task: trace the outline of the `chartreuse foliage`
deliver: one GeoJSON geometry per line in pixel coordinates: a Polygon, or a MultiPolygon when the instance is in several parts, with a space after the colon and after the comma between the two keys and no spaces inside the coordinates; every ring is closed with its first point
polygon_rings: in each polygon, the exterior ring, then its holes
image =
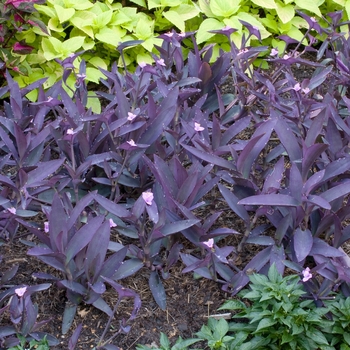
{"type": "MultiPolygon", "coordinates": [[[[48,77],[43,87],[48,88],[62,76],[63,71],[57,60],[61,60],[78,51],[85,51],[82,57],[87,63],[87,81],[98,83],[103,76],[99,68],[108,69],[115,60],[122,67],[120,52],[115,48],[121,43],[135,40],[135,45],[124,51],[124,58],[129,70],[133,70],[141,62],[151,63],[153,59],[152,54],[157,52],[157,46],[162,45],[158,35],[174,29],[179,32],[197,31],[196,38],[198,44],[203,45],[215,43],[211,60],[212,62],[219,56],[219,50],[230,51],[228,39],[211,31],[221,29],[227,26],[237,30],[230,37],[239,47],[243,36],[247,32],[241,20],[261,30],[259,40],[255,38],[246,44],[258,45],[261,38],[263,44],[276,47],[282,52],[285,46],[284,41],[279,41],[278,36],[288,36],[306,44],[310,38],[304,36],[308,23],[295,11],[300,10],[313,16],[323,27],[328,25],[321,17],[329,12],[345,8],[344,19],[348,17],[350,6],[345,0],[328,0],[324,1],[298,0],[285,1],[275,0],[197,0],[149,0],[127,1],[123,3],[111,0],[100,1],[84,0],[75,1],[65,0],[49,0],[44,3],[34,5],[38,12],[32,15],[32,24],[34,19],[42,21],[48,28],[27,25],[15,34],[16,40],[31,48],[29,54],[23,50],[16,52],[20,73],[12,72],[20,86],[26,86],[41,78],[48,77]]],[[[70,78],[68,83],[72,88],[75,79],[70,78]]],[[[185,41],[187,48],[192,48],[191,41],[185,41]]],[[[79,59],[74,62],[76,70],[79,65],[79,59]]]]}

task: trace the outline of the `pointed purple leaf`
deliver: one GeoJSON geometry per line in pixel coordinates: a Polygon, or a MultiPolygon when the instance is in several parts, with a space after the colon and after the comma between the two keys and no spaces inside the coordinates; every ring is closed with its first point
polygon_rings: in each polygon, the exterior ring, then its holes
{"type": "Polygon", "coordinates": [[[253,205],[274,206],[291,206],[295,207],[300,205],[301,203],[294,198],[288,195],[278,194],[264,194],[262,195],[257,195],[248,197],[243,199],[238,202],[238,205],[253,205]]]}
{"type": "Polygon", "coordinates": [[[158,305],[162,310],[166,310],[166,296],[165,289],[163,285],[159,276],[158,271],[154,270],[156,271],[152,271],[149,280],[149,285],[153,296],[158,305]]]}
{"type": "Polygon", "coordinates": [[[89,244],[93,237],[100,228],[104,219],[104,216],[97,216],[90,220],[76,232],[72,238],[68,243],[67,248],[65,252],[66,256],[66,264],[77,255],[83,248],[89,244]]]}
{"type": "Polygon", "coordinates": [[[303,230],[299,228],[297,228],[294,233],[293,239],[294,243],[294,251],[298,262],[300,262],[306,258],[309,254],[312,248],[313,244],[313,237],[310,230],[309,229],[303,230]]]}

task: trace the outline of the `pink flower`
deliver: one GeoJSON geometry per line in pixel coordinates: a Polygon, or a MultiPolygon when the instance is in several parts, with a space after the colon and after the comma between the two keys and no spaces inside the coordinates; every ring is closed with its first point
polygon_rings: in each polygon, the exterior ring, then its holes
{"type": "Polygon", "coordinates": [[[130,112],[128,112],[128,117],[126,118],[130,121],[131,121],[137,117],[137,115],[130,112]]]}
{"type": "Polygon", "coordinates": [[[230,31],[232,28],[233,30],[233,28],[227,25],[220,30],[225,31],[230,31]]]}
{"type": "Polygon", "coordinates": [[[132,139],[129,141],[126,142],[131,146],[135,146],[134,147],[138,145],[133,141],[135,140],[132,139]]]}
{"type": "Polygon", "coordinates": [[[143,62],[141,62],[140,61],[139,66],[142,68],[146,67],[147,63],[143,62]]]}
{"type": "Polygon", "coordinates": [[[271,52],[270,53],[271,56],[277,56],[279,52],[278,53],[278,49],[272,48],[271,52]]]}
{"type": "Polygon", "coordinates": [[[67,130],[67,135],[74,135],[75,133],[73,129],[74,128],[71,128],[67,130]]]}
{"type": "Polygon", "coordinates": [[[15,216],[16,212],[16,208],[12,207],[11,207],[7,209],[9,213],[14,214],[15,216]]]}
{"type": "Polygon", "coordinates": [[[110,228],[116,227],[118,225],[112,220],[114,219],[110,218],[109,221],[110,228]]]}
{"type": "Polygon", "coordinates": [[[25,293],[27,289],[27,287],[21,287],[23,288],[19,288],[15,289],[15,293],[16,293],[18,297],[22,297],[25,293]]]}
{"type": "Polygon", "coordinates": [[[49,232],[49,222],[44,222],[44,232],[47,233],[49,232]]]}
{"type": "Polygon", "coordinates": [[[152,204],[154,197],[153,193],[150,191],[146,191],[148,192],[143,192],[142,195],[143,200],[145,201],[147,205],[152,205],[152,204]]]}
{"type": "Polygon", "coordinates": [[[306,88],[302,89],[303,93],[305,93],[306,94],[310,92],[310,90],[307,86],[306,88]]]}
{"type": "Polygon", "coordinates": [[[203,128],[198,122],[197,124],[195,121],[194,126],[195,131],[199,132],[204,130],[204,126],[203,128]]]}
{"type": "Polygon", "coordinates": [[[209,248],[211,248],[209,249],[213,248],[214,244],[214,242],[213,238],[211,238],[207,241],[202,243],[205,245],[209,248]]]}
{"type": "Polygon", "coordinates": [[[303,277],[302,281],[305,282],[306,282],[310,279],[312,278],[312,274],[310,273],[310,269],[309,267],[305,267],[307,268],[302,271],[303,277]]]}
{"type": "Polygon", "coordinates": [[[161,66],[166,66],[164,62],[164,59],[159,59],[155,62],[161,66]]]}
{"type": "Polygon", "coordinates": [[[163,34],[171,38],[172,36],[173,38],[174,33],[170,32],[163,34]]]}
{"type": "Polygon", "coordinates": [[[287,60],[291,57],[289,55],[285,54],[283,57],[284,60],[287,60]]]}
{"type": "Polygon", "coordinates": [[[301,90],[301,88],[300,83],[296,83],[293,88],[293,90],[297,91],[301,90]]]}

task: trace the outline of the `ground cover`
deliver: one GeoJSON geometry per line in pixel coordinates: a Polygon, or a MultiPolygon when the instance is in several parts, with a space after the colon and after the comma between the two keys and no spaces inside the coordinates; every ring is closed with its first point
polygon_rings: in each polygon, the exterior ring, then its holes
{"type": "MultiPolygon", "coordinates": [[[[309,16],[303,15],[309,26],[305,33],[312,45],[303,47],[293,39],[284,38],[288,46],[285,52],[246,45],[252,35],[260,40],[260,33],[254,26],[243,22],[249,33],[240,47],[229,41],[233,28],[225,28],[214,32],[227,38],[231,49],[211,64],[212,46],[199,50],[192,34],[166,33],[154,65],[142,64],[133,72],[119,72],[116,65],[109,71],[101,69],[106,78],[96,93],[104,107],[100,114],[86,107],[89,100],[84,61],[75,73],[72,64],[79,54],[73,55],[61,62],[64,72],[62,81],[44,92],[41,80],[23,90],[8,76],[8,85],[0,90],[5,99],[0,119],[1,176],[1,245],[4,269],[1,273],[1,316],[6,325],[0,328],[3,348],[16,343],[16,334],[20,333],[29,338],[41,338],[44,330],[60,340],[50,339],[53,348],[74,348],[75,338],[80,335],[77,348],[134,349],[137,343],[159,345],[159,331],[164,331],[173,342],[178,336],[191,337],[229,296],[234,296],[244,288],[254,272],[266,274],[273,265],[280,274],[294,274],[305,279],[302,285],[314,305],[322,306],[337,292],[349,297],[349,263],[344,249],[349,238],[349,128],[348,93],[350,49],[348,38],[340,33],[342,13],[332,13],[328,15],[329,29],[323,29],[309,16]],[[265,71],[251,65],[263,53],[269,56],[271,71],[265,71]],[[62,87],[72,73],[77,82],[71,98],[62,87]],[[194,50],[184,57],[181,44],[185,38],[193,40],[194,50]],[[327,34],[327,40],[317,46],[312,31],[327,34]],[[31,102],[24,96],[38,87],[38,102],[31,102]],[[309,70],[310,75],[301,77],[298,73],[300,68],[309,70]],[[54,318],[46,324],[37,324],[36,316],[39,311],[39,321],[54,318]]],[[[203,343],[192,344],[193,348],[207,346],[203,343]]],[[[323,348],[333,349],[335,344],[328,343],[323,348]]]]}

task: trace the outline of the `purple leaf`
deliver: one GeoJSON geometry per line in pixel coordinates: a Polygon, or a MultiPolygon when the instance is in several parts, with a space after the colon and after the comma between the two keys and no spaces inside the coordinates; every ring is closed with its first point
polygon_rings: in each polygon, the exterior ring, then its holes
{"type": "Polygon", "coordinates": [[[248,197],[241,200],[236,204],[241,205],[253,205],[274,206],[289,206],[296,207],[300,205],[301,203],[294,198],[288,195],[278,194],[263,194],[261,195],[257,195],[248,197]]]}
{"type": "Polygon", "coordinates": [[[274,245],[275,243],[275,242],[271,237],[265,236],[250,236],[246,241],[246,243],[256,244],[258,245],[267,246],[274,245]]]}
{"type": "Polygon", "coordinates": [[[235,165],[231,162],[228,161],[213,154],[210,154],[201,150],[195,148],[191,146],[184,144],[182,144],[182,146],[196,157],[209,163],[217,165],[223,168],[231,170],[235,170],[235,165]]]}
{"type": "Polygon", "coordinates": [[[334,187],[333,187],[326,191],[322,193],[320,193],[320,197],[321,197],[327,201],[329,203],[350,193],[350,181],[344,181],[344,182],[334,187]]]}
{"type": "Polygon", "coordinates": [[[302,159],[302,154],[300,146],[292,130],[291,129],[284,120],[280,117],[278,117],[278,120],[274,128],[281,142],[286,150],[289,157],[292,162],[300,162],[302,159]]]}
{"type": "Polygon", "coordinates": [[[80,323],[73,333],[69,340],[68,347],[69,350],[74,350],[77,344],[79,336],[81,332],[82,328],[82,323],[80,323]]]}
{"type": "Polygon", "coordinates": [[[237,163],[237,170],[242,174],[243,178],[248,179],[249,177],[251,168],[254,162],[257,158],[263,149],[266,145],[270,137],[270,134],[265,134],[259,135],[251,139],[248,143],[244,148],[238,158],[237,163]]]}
{"type": "Polygon", "coordinates": [[[279,246],[275,245],[272,247],[270,259],[270,265],[276,264],[275,265],[276,267],[278,272],[282,275],[284,274],[284,270],[285,266],[283,262],[284,262],[285,258],[285,254],[283,245],[279,246]]]}
{"type": "Polygon", "coordinates": [[[85,266],[85,271],[87,275],[91,277],[90,281],[94,281],[96,280],[105,259],[107,251],[110,238],[110,231],[109,222],[107,219],[100,227],[96,232],[90,242],[86,252],[86,256],[84,264],[85,266]]]}
{"type": "Polygon", "coordinates": [[[302,190],[303,194],[307,195],[320,185],[325,173],[325,171],[324,169],[315,173],[304,183],[303,188],[302,190]]]}
{"type": "Polygon", "coordinates": [[[63,158],[64,159],[53,160],[45,162],[39,163],[36,169],[29,172],[28,175],[28,181],[27,179],[26,187],[34,187],[38,185],[42,180],[51,175],[64,163],[65,159],[63,158]]]}
{"type": "Polygon", "coordinates": [[[309,254],[309,255],[313,256],[315,255],[319,255],[323,257],[343,257],[344,253],[337,249],[332,247],[329,245],[324,241],[318,238],[314,238],[314,242],[311,250],[309,254]]]}
{"type": "Polygon", "coordinates": [[[264,193],[268,193],[272,191],[276,193],[276,190],[280,189],[282,179],[283,179],[284,172],[285,170],[284,157],[281,157],[275,165],[271,172],[268,174],[264,183],[263,190],[264,193]]]}
{"type": "Polygon", "coordinates": [[[302,170],[302,177],[304,182],[305,182],[307,178],[311,168],[316,161],[319,156],[328,148],[327,145],[323,144],[315,144],[305,149],[304,147],[303,151],[302,170]]]}
{"type": "Polygon", "coordinates": [[[327,210],[331,210],[331,206],[329,202],[322,198],[322,197],[314,195],[309,195],[306,199],[307,202],[317,206],[323,208],[327,210]]]}
{"type": "Polygon", "coordinates": [[[185,220],[181,221],[165,224],[160,230],[164,236],[167,236],[176,233],[180,232],[200,222],[200,220],[185,220]]]}
{"type": "Polygon", "coordinates": [[[246,225],[250,225],[250,218],[248,213],[244,207],[238,204],[238,200],[239,200],[233,193],[224,186],[220,184],[219,183],[218,187],[221,193],[225,199],[230,208],[240,217],[243,219],[246,224],[246,225]]]}
{"type": "Polygon", "coordinates": [[[143,263],[140,259],[136,258],[133,258],[128,260],[124,261],[117,271],[113,274],[112,278],[116,280],[119,280],[125,278],[134,274],[143,267],[143,263]]]}
{"type": "Polygon", "coordinates": [[[112,214],[117,216],[118,217],[122,218],[126,218],[130,215],[127,209],[126,209],[121,205],[117,204],[110,200],[96,193],[94,196],[95,199],[98,203],[112,214]]]}
{"type": "Polygon", "coordinates": [[[164,99],[161,103],[157,110],[155,118],[148,124],[147,128],[138,141],[138,143],[150,145],[154,143],[163,132],[173,119],[177,110],[177,100],[179,93],[179,89],[175,86],[164,99]]]}
{"type": "Polygon", "coordinates": [[[166,310],[166,295],[164,287],[161,281],[159,276],[158,271],[154,270],[156,271],[152,271],[149,280],[149,285],[153,296],[158,305],[162,310],[166,310]]]}
{"type": "Polygon", "coordinates": [[[294,245],[294,251],[298,262],[300,262],[306,258],[309,254],[313,245],[313,238],[310,230],[306,229],[307,230],[302,230],[299,228],[297,228],[294,233],[293,239],[294,245]]]}
{"type": "Polygon", "coordinates": [[[89,244],[93,237],[100,228],[104,219],[104,216],[97,216],[88,221],[88,222],[77,231],[69,242],[65,251],[66,257],[66,264],[68,264],[70,260],[74,258],[83,248],[89,244]]]}

